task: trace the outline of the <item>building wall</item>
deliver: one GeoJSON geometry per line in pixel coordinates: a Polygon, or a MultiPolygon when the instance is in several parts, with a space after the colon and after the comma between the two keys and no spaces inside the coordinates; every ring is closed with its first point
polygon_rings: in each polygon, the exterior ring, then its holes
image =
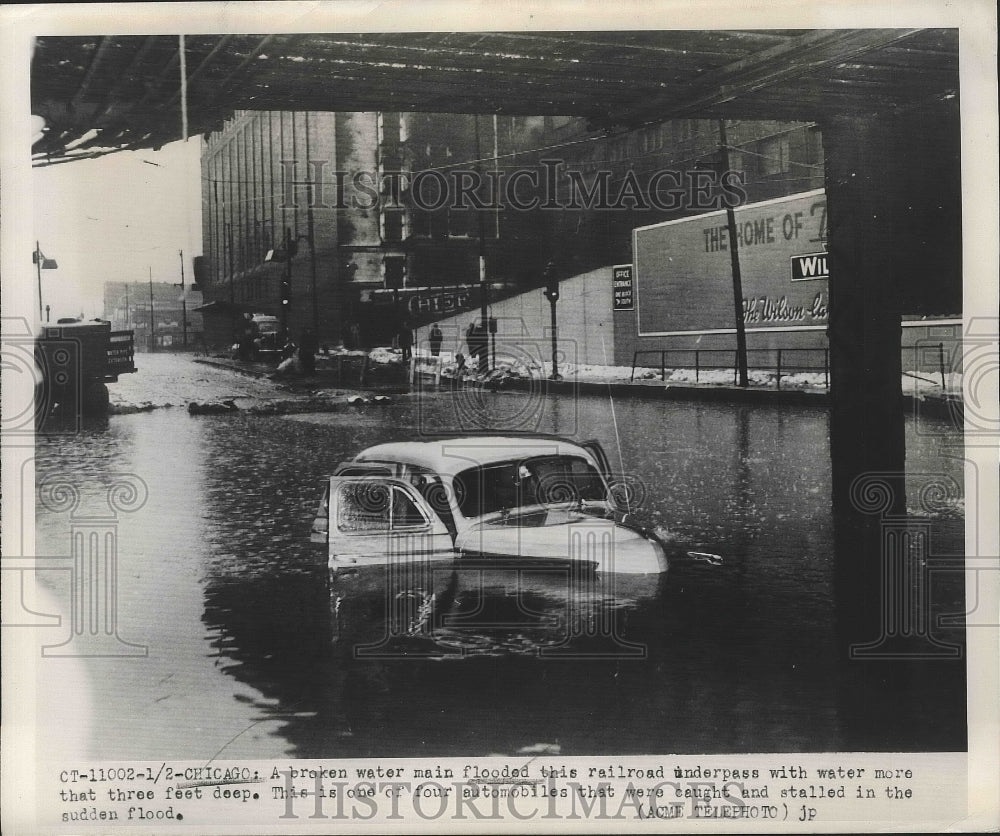
{"type": "MultiPolygon", "coordinates": [[[[479,281],[479,257],[484,254],[487,282],[504,286],[504,293],[541,286],[545,264],[554,260],[561,275],[578,275],[609,263],[629,261],[632,228],[686,214],[635,205],[618,192],[630,176],[642,184],[654,172],[670,167],[682,172],[713,166],[719,142],[715,122],[679,119],[607,137],[574,118],[421,114],[241,111],[205,140],[202,161],[206,299],[282,316],[281,285],[290,263],[283,259],[286,235],[299,242],[290,264],[289,330],[294,339],[306,327],[317,327],[320,343],[338,343],[349,323],[359,323],[365,345],[386,344],[405,320],[421,325],[430,306],[402,304],[393,291],[434,295],[447,288],[475,289],[479,281]],[[408,184],[421,172],[451,173],[462,169],[506,177],[526,168],[544,175],[543,161],[556,159],[563,170],[553,200],[570,197],[565,169],[574,169],[587,179],[606,171],[611,207],[493,208],[478,211],[449,204],[430,212],[415,205],[410,194],[377,188],[385,174],[398,170],[408,184]]],[[[760,200],[822,184],[822,139],[812,126],[741,122],[729,124],[732,168],[746,172],[748,200],[760,200]]],[[[485,185],[475,193],[489,199],[485,185]]]]}
{"type": "MultiPolygon", "coordinates": [[[[692,335],[684,338],[637,338],[636,311],[612,311],[612,266],[607,266],[561,281],[557,313],[559,362],[616,366],[660,367],[660,349],[668,350],[664,360],[667,368],[694,368],[697,348],[699,365],[706,370],[713,367],[733,368],[735,361],[735,334],[692,335]],[[636,348],[648,352],[634,358],[636,348]]],[[[551,358],[550,306],[540,287],[490,305],[490,315],[497,319],[497,362],[503,362],[504,355],[542,359],[547,367],[551,358]]],[[[947,374],[961,371],[961,318],[943,316],[934,318],[904,318],[901,331],[902,368],[936,383],[942,370],[947,374]]],[[[808,369],[823,372],[828,341],[825,329],[747,334],[749,368],[775,368],[778,348],[782,350],[782,366],[786,373],[808,369]]],[[[438,322],[444,336],[443,351],[469,355],[465,335],[471,322],[478,319],[478,310],[442,318],[438,322]]],[[[430,324],[414,329],[415,346],[427,351],[430,324]]]]}
{"type": "MultiPolygon", "coordinates": [[[[612,364],[614,355],[615,327],[611,311],[611,267],[603,267],[560,282],[560,297],[557,303],[557,346],[562,355],[560,362],[603,365],[612,364]]],[[[511,356],[527,356],[549,363],[551,359],[551,333],[550,304],[540,287],[491,305],[489,314],[497,320],[497,352],[499,361],[505,351],[514,352],[511,356]]],[[[468,356],[465,335],[470,323],[479,317],[478,310],[440,319],[439,324],[444,335],[443,350],[451,352],[459,351],[468,356]]],[[[415,345],[426,350],[429,326],[422,326],[415,331],[415,345]]]]}
{"type": "MultiPolygon", "coordinates": [[[[291,302],[286,313],[292,336],[315,323],[321,342],[337,342],[348,322],[359,322],[368,345],[387,342],[404,313],[387,304],[394,289],[419,287],[434,288],[478,284],[479,225],[461,212],[426,213],[406,203],[402,191],[382,189],[385,175],[446,166],[452,161],[472,161],[475,155],[471,116],[373,113],[239,112],[205,142],[202,156],[206,298],[281,316],[281,283],[288,265],[284,258],[286,236],[299,243],[291,262],[291,302]]],[[[483,229],[495,241],[496,224],[483,229]]],[[[492,244],[488,264],[495,258],[496,247],[492,244]]]]}
{"type": "Polygon", "coordinates": [[[278,316],[282,315],[281,280],[289,270],[291,292],[286,316],[292,337],[317,324],[321,340],[330,340],[340,329],[340,306],[337,291],[340,266],[338,259],[336,213],[312,208],[320,197],[312,192],[306,160],[321,162],[320,170],[333,167],[336,161],[336,113],[240,112],[206,140],[201,161],[204,186],[203,231],[207,301],[228,302],[278,316]],[[293,242],[294,253],[289,262],[287,241],[293,242]]]}

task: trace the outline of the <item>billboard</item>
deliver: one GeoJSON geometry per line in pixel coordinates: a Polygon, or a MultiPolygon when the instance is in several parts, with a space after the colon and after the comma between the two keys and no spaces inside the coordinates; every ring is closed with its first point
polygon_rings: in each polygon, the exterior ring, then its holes
{"type": "MultiPolygon", "coordinates": [[[[826,241],[826,197],[822,189],[740,207],[735,210],[737,242],[742,282],[744,316],[747,332],[826,327],[828,303],[826,241]]],[[[698,333],[717,333],[735,329],[731,251],[726,213],[722,210],[633,230],[634,281],[639,336],[663,336],[698,333]]]]}

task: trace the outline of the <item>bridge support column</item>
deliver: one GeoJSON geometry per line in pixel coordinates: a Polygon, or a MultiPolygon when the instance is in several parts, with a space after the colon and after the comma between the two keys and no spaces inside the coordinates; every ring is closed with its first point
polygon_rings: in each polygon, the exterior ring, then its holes
{"type": "Polygon", "coordinates": [[[883,543],[878,520],[862,509],[852,488],[863,479],[867,491],[884,490],[886,512],[898,518],[905,511],[905,454],[900,345],[901,319],[895,287],[893,261],[896,244],[893,230],[891,164],[893,145],[890,126],[876,117],[833,118],[823,124],[828,210],[828,247],[830,267],[830,438],[839,610],[845,631],[842,650],[849,652],[850,645],[877,642],[883,596],[880,551],[883,543]]]}
{"type": "Polygon", "coordinates": [[[882,473],[894,488],[894,511],[902,510],[902,484],[905,462],[901,355],[900,351],[901,321],[893,260],[898,245],[895,239],[892,194],[899,184],[892,182],[892,127],[875,118],[834,118],[822,126],[826,156],[826,185],[828,205],[828,246],[831,276],[829,330],[831,385],[831,446],[834,508],[837,512],[856,513],[851,500],[851,485],[861,474],[882,473]]]}
{"type": "MultiPolygon", "coordinates": [[[[893,720],[919,692],[949,713],[949,729],[959,728],[965,700],[961,648],[936,639],[923,563],[930,534],[926,521],[907,513],[904,410],[901,351],[901,313],[957,313],[960,309],[961,239],[957,112],[943,106],[918,115],[832,117],[823,123],[828,220],[831,400],[830,439],[835,536],[835,583],[845,731],[856,746],[895,747],[911,733],[893,720]]],[[[923,483],[911,486],[918,495],[923,483]]]]}

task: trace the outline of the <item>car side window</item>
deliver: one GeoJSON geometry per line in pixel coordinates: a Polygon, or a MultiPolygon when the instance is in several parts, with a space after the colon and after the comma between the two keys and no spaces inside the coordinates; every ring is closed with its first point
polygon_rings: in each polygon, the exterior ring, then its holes
{"type": "Polygon", "coordinates": [[[338,487],[337,526],[340,531],[353,534],[410,531],[425,527],[429,522],[421,510],[407,493],[398,486],[375,481],[345,482],[338,487]]]}

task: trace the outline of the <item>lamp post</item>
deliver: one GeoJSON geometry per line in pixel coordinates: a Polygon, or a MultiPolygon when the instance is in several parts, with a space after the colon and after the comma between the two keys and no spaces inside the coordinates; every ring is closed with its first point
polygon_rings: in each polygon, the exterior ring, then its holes
{"type": "Polygon", "coordinates": [[[181,289],[182,315],[182,344],[185,349],[187,346],[187,326],[186,295],[184,265],[184,259],[183,250],[179,250],[181,277],[180,287],[181,289]]]}
{"type": "Polygon", "coordinates": [[[155,353],[155,323],[154,308],[153,293],[152,270],[150,265],[149,270],[149,290],[150,314],[149,318],[150,332],[150,343],[149,348],[151,353],[155,353]]]}
{"type": "Polygon", "coordinates": [[[181,290],[182,316],[182,344],[185,349],[187,346],[187,330],[186,307],[186,298],[183,250],[179,250],[180,264],[180,270],[181,280],[179,286],[181,290]]]}
{"type": "MultiPolygon", "coordinates": [[[[478,224],[478,255],[480,298],[480,314],[482,331],[485,341],[488,331],[489,322],[488,309],[488,290],[486,270],[485,231],[485,217],[481,208],[476,208],[478,224]]],[[[478,114],[473,114],[477,181],[481,182],[480,160],[481,156],[479,119],[478,114]]],[[[488,348],[484,341],[482,351],[487,352],[488,348]]]]}
{"type": "MultiPolygon", "coordinates": [[[[286,227],[283,238],[283,247],[276,250],[271,250],[266,254],[264,259],[265,263],[276,261],[284,264],[279,293],[279,315],[282,340],[287,342],[288,336],[288,317],[292,296],[292,261],[297,253],[299,241],[305,240],[310,244],[311,257],[315,259],[313,240],[311,236],[302,234],[294,235],[290,227],[286,227]]],[[[315,273],[313,273],[314,297],[313,313],[314,317],[314,322],[318,322],[315,301],[315,273]]]]}
{"type": "Polygon", "coordinates": [[[279,301],[280,307],[280,324],[282,343],[288,343],[288,316],[291,299],[291,291],[292,269],[293,247],[298,248],[294,240],[290,228],[286,227],[285,231],[284,242],[285,257],[284,272],[280,285],[279,301]]]}
{"type": "Polygon", "coordinates": [[[560,380],[561,376],[558,372],[557,349],[557,319],[556,304],[559,298],[559,286],[554,262],[550,261],[545,268],[544,275],[546,282],[546,287],[544,294],[550,303],[551,327],[551,345],[552,367],[551,380],[560,380]]]}
{"type": "Polygon", "coordinates": [[[36,265],[38,289],[39,321],[42,317],[43,305],[42,292],[41,273],[42,269],[59,269],[56,260],[45,258],[40,249],[40,244],[36,239],[36,248],[33,254],[33,261],[36,265]]]}

